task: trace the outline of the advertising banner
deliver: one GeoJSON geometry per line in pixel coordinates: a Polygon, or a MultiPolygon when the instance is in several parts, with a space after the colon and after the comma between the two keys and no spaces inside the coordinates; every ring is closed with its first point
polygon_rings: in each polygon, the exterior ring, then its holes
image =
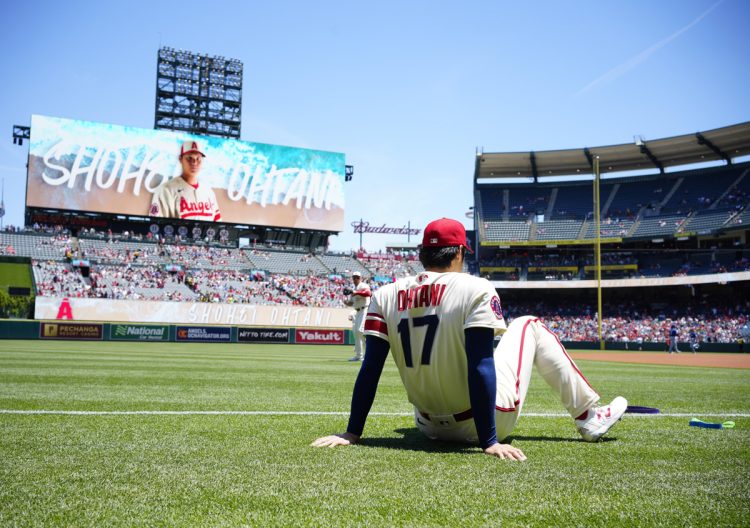
{"type": "Polygon", "coordinates": [[[204,326],[196,327],[178,326],[176,329],[176,341],[181,342],[231,342],[231,328],[227,327],[220,327],[204,326]]]}
{"type": "Polygon", "coordinates": [[[334,231],[343,230],[345,157],[340,153],[248,142],[169,131],[144,129],[34,115],[32,119],[27,189],[27,206],[139,216],[150,216],[334,231]],[[189,142],[206,156],[200,160],[195,191],[178,183],[183,169],[179,156],[184,142],[189,142]],[[169,196],[169,208],[159,201],[169,196]]]}
{"type": "Polygon", "coordinates": [[[348,317],[353,310],[346,308],[324,308],[283,305],[266,306],[259,305],[187,302],[119,300],[109,299],[86,298],[35,297],[35,319],[47,320],[64,319],[75,321],[94,321],[146,323],[166,323],[196,325],[234,325],[238,326],[324,328],[350,328],[352,324],[348,317]]]}
{"type": "Polygon", "coordinates": [[[270,328],[241,328],[238,329],[238,342],[259,343],[281,343],[285,344],[290,342],[290,329],[270,328]]]}
{"type": "Polygon", "coordinates": [[[302,344],[345,344],[345,331],[341,330],[307,330],[297,329],[295,332],[295,342],[302,344]]]}
{"type": "Polygon", "coordinates": [[[165,325],[153,326],[155,325],[136,325],[114,324],[110,326],[110,340],[141,341],[169,341],[169,327],[165,325]]]}
{"type": "Polygon", "coordinates": [[[101,340],[103,337],[103,324],[69,323],[40,323],[40,338],[45,339],[61,339],[84,340],[101,340]]]}

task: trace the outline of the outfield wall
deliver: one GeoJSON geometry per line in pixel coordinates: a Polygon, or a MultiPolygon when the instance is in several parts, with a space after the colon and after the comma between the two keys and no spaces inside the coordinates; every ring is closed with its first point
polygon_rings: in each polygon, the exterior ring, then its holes
{"type": "MultiPolygon", "coordinates": [[[[284,344],[314,344],[353,345],[353,335],[350,329],[317,329],[290,327],[255,327],[212,325],[188,325],[55,321],[34,321],[0,320],[0,339],[59,340],[162,342],[243,343],[284,344]]],[[[665,352],[668,347],[667,343],[644,343],[639,345],[635,343],[607,342],[605,349],[623,351],[648,351],[665,352]]],[[[738,343],[701,343],[701,352],[742,352],[738,343]]],[[[565,348],[584,350],[599,350],[599,342],[575,342],[563,341],[565,348]]],[[[689,351],[689,343],[678,343],[681,351],[689,351]]],[[[750,344],[746,344],[744,352],[750,352],[750,344]]]]}
{"type": "Polygon", "coordinates": [[[0,322],[0,339],[108,341],[164,342],[239,343],[353,345],[352,330],[337,328],[257,327],[214,325],[188,325],[52,321],[20,321],[9,320],[0,322]]]}

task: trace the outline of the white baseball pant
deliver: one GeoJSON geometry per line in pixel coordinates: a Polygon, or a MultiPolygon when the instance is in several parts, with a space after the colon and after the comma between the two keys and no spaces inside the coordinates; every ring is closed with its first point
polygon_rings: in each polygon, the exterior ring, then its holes
{"type": "Polygon", "coordinates": [[[366,315],[367,307],[356,310],[352,320],[353,322],[352,329],[354,340],[354,349],[355,357],[361,360],[364,356],[365,348],[364,324],[366,315]]]}
{"type": "MultiPolygon", "coordinates": [[[[508,327],[494,353],[497,382],[496,405],[496,425],[497,437],[500,442],[511,434],[521,413],[531,378],[532,365],[536,365],[538,372],[558,396],[571,417],[575,418],[594,405],[600,397],[589,384],[559,340],[537,317],[525,316],[514,319],[508,327]]],[[[455,420],[455,416],[431,416],[428,420],[415,409],[415,424],[428,438],[473,443],[478,441],[474,419],[455,420]]]]}

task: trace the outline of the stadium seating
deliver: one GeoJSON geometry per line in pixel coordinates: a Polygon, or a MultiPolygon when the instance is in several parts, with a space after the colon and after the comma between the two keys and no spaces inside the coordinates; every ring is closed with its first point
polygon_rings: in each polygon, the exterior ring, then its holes
{"type": "MultiPolygon", "coordinates": [[[[629,236],[631,230],[635,222],[629,219],[613,218],[600,219],[600,236],[606,238],[623,238],[629,236]]],[[[585,230],[584,238],[589,239],[595,238],[596,234],[596,226],[594,221],[588,221],[585,230]]]]}
{"type": "Polygon", "coordinates": [[[60,235],[51,236],[43,234],[34,234],[28,233],[20,234],[14,233],[0,232],[0,245],[4,248],[12,248],[12,254],[39,259],[63,260],[66,254],[66,250],[71,249],[72,245],[70,238],[66,236],[60,235]]]}
{"type": "Polygon", "coordinates": [[[662,214],[679,212],[685,214],[694,211],[700,211],[713,206],[732,186],[741,174],[741,169],[722,167],[717,168],[705,169],[699,171],[691,171],[679,173],[680,177],[675,182],[675,191],[661,209],[662,214]]]}
{"type": "Polygon", "coordinates": [[[554,220],[541,223],[535,224],[535,236],[536,240],[569,240],[578,239],[582,228],[583,222],[579,220],[554,220]]]}
{"type": "Polygon", "coordinates": [[[618,182],[616,190],[613,188],[613,196],[605,198],[600,189],[600,194],[604,199],[609,200],[609,206],[602,212],[609,217],[628,218],[634,218],[643,208],[658,210],[659,205],[664,199],[669,189],[668,184],[662,178],[639,178],[618,182]]]}
{"type": "Polygon", "coordinates": [[[697,212],[689,217],[682,227],[682,232],[690,232],[700,234],[706,234],[721,228],[735,215],[734,211],[726,209],[721,210],[709,210],[697,212]]]}
{"type": "Polygon", "coordinates": [[[639,221],[630,235],[635,238],[642,237],[649,237],[673,235],[678,232],[685,219],[685,215],[664,215],[644,218],[639,221]]]}
{"type": "MultiPolygon", "coordinates": [[[[584,219],[592,216],[592,185],[584,186],[580,184],[558,186],[553,207],[552,220],[565,219],[584,219]]],[[[600,193],[603,197],[608,195],[607,186],[602,184],[600,193]]]]}
{"type": "Polygon", "coordinates": [[[489,188],[482,191],[479,196],[480,198],[480,206],[482,213],[482,218],[491,221],[496,221],[507,220],[507,210],[504,204],[504,191],[493,188],[489,188]]]}
{"type": "Polygon", "coordinates": [[[531,186],[531,187],[522,186],[511,188],[509,194],[509,209],[508,213],[510,219],[517,219],[528,218],[530,214],[541,212],[543,215],[546,211],[551,197],[552,187],[531,186]]]}
{"type": "Polygon", "coordinates": [[[364,277],[369,277],[372,273],[356,259],[349,255],[343,254],[324,254],[316,256],[331,273],[336,274],[349,275],[356,271],[360,272],[364,277]]]}
{"type": "Polygon", "coordinates": [[[507,222],[493,221],[485,221],[483,226],[486,240],[491,241],[511,241],[528,240],[530,232],[530,223],[526,222],[512,221],[507,222]]]}
{"type": "Polygon", "coordinates": [[[330,270],[319,260],[312,254],[266,250],[243,250],[245,258],[251,263],[254,269],[264,270],[274,273],[305,275],[311,274],[316,275],[322,275],[330,273],[330,270]]]}
{"type": "Polygon", "coordinates": [[[120,264],[131,262],[136,262],[142,265],[162,265],[172,262],[163,248],[153,243],[126,242],[120,241],[111,243],[106,240],[79,238],[78,244],[81,251],[81,255],[93,262],[101,263],[120,264]]]}

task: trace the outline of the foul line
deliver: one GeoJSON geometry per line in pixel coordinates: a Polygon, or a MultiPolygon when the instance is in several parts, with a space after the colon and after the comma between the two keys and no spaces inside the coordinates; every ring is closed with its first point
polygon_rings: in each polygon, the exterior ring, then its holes
{"type": "MultiPolygon", "coordinates": [[[[209,411],[190,410],[184,411],[162,410],[105,411],[50,410],[24,410],[0,409],[0,414],[33,415],[75,415],[88,416],[111,415],[175,415],[179,416],[202,415],[215,415],[220,416],[227,415],[250,416],[348,416],[350,412],[342,411],[209,411]]],[[[690,417],[701,416],[746,418],[750,417],[750,413],[698,413],[661,413],[657,414],[637,413],[626,413],[630,416],[637,417],[690,417]]],[[[522,414],[520,416],[550,418],[569,417],[568,413],[540,413],[531,412],[522,414]]],[[[400,417],[413,416],[413,413],[401,412],[370,412],[369,416],[393,416],[400,417]]]]}

